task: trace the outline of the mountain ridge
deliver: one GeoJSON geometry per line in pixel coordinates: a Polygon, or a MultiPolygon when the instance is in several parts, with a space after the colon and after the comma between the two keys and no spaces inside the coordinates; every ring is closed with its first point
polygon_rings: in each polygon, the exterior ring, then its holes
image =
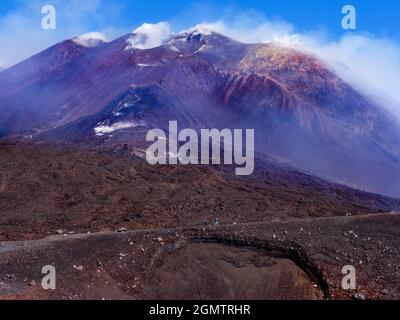
{"type": "Polygon", "coordinates": [[[400,125],[382,108],[351,87],[330,70],[322,60],[300,51],[271,44],[245,44],[216,33],[192,32],[175,36],[159,46],[143,49],[128,47],[129,41],[134,34],[129,34],[107,43],[102,41],[95,46],[82,46],[72,40],[64,41],[1,73],[0,78],[0,113],[0,136],[18,135],[61,142],[87,141],[91,143],[142,143],[144,128],[165,128],[169,120],[177,120],[181,127],[238,128],[256,128],[257,151],[275,154],[294,162],[300,169],[369,191],[400,197],[400,125]],[[105,137],[96,136],[96,128],[100,126],[112,127],[121,122],[142,123],[142,127],[132,126],[123,130],[110,131],[105,137]]]}

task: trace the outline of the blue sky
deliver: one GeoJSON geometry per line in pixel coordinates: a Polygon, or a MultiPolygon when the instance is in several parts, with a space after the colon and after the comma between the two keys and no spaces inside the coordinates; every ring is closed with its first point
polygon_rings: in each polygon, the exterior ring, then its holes
{"type": "MultiPolygon", "coordinates": [[[[400,24],[398,20],[400,13],[400,1],[394,0],[273,0],[241,0],[199,1],[177,0],[170,1],[160,0],[91,0],[87,1],[55,0],[36,1],[28,0],[1,0],[0,5],[0,18],[25,9],[31,3],[35,3],[32,7],[31,16],[39,16],[42,4],[53,4],[61,10],[66,7],[73,11],[79,12],[82,3],[88,2],[92,3],[91,7],[96,11],[95,15],[85,17],[86,21],[85,25],[89,31],[111,27],[123,31],[127,31],[145,22],[171,21],[178,27],[191,25],[207,20],[215,20],[229,16],[233,12],[253,9],[269,18],[279,18],[290,22],[299,30],[309,30],[317,28],[326,30],[332,36],[339,36],[345,32],[340,26],[342,5],[351,4],[357,8],[358,31],[393,37],[400,37],[400,24]],[[66,3],[73,3],[67,7],[66,3]]],[[[73,23],[73,19],[65,18],[59,22],[59,29],[73,23]]]]}

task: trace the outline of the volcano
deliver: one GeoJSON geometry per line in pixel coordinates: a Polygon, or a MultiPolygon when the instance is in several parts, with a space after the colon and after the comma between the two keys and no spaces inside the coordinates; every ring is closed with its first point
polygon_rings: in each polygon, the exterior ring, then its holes
{"type": "Polygon", "coordinates": [[[102,41],[81,41],[77,38],[64,41],[0,73],[0,137],[77,145],[102,146],[125,144],[133,147],[143,144],[146,131],[153,128],[167,129],[169,121],[176,121],[184,128],[250,128],[256,131],[256,152],[269,154],[289,162],[299,170],[358,189],[391,196],[400,196],[400,124],[390,113],[345,82],[319,58],[307,53],[274,44],[244,44],[217,33],[195,30],[175,35],[159,46],[144,49],[141,43],[147,39],[139,34],[129,34],[107,43],[102,41]]]}
{"type": "Polygon", "coordinates": [[[0,73],[0,270],[0,299],[291,299],[397,299],[400,295],[399,250],[398,231],[400,222],[400,168],[400,125],[390,113],[345,82],[317,56],[275,44],[246,44],[207,30],[193,30],[172,36],[158,44],[139,31],[109,42],[86,35],[64,41],[0,73]],[[147,148],[146,133],[155,128],[167,131],[170,121],[177,123],[180,130],[190,128],[196,131],[203,129],[255,129],[255,170],[251,176],[235,176],[233,165],[151,165],[144,159],[147,148]],[[357,292],[340,290],[343,265],[357,266],[357,292]],[[41,271],[45,262],[57,266],[57,290],[42,290],[41,271]]]}

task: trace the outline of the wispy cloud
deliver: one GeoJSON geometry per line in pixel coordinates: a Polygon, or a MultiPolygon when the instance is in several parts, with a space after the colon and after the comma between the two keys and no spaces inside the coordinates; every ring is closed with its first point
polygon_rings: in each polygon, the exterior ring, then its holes
{"type": "Polygon", "coordinates": [[[145,23],[139,27],[133,30],[133,36],[129,40],[128,44],[127,49],[135,48],[142,49],[148,49],[160,46],[161,45],[168,40],[172,33],[171,28],[169,23],[165,22],[158,22],[160,23],[153,24],[145,23]]]}
{"type": "Polygon", "coordinates": [[[390,111],[400,117],[400,43],[394,39],[380,38],[370,34],[348,34],[335,41],[329,41],[319,38],[306,37],[303,41],[303,47],[326,60],[336,71],[342,78],[367,95],[377,100],[390,111]]]}
{"type": "Polygon", "coordinates": [[[326,31],[321,29],[307,30],[297,30],[295,26],[288,22],[281,19],[269,19],[264,14],[252,10],[239,12],[232,9],[229,14],[222,19],[203,22],[194,27],[216,31],[246,43],[259,43],[276,42],[285,46],[290,46],[316,55],[328,63],[337,74],[354,87],[372,98],[376,99],[390,111],[400,117],[400,44],[399,39],[384,38],[371,34],[356,32],[344,32],[342,37],[332,39],[326,31]]]}
{"type": "Polygon", "coordinates": [[[73,41],[78,44],[85,47],[92,47],[97,45],[102,42],[107,42],[109,41],[108,37],[104,34],[99,32],[89,32],[73,38],[73,41]]]}

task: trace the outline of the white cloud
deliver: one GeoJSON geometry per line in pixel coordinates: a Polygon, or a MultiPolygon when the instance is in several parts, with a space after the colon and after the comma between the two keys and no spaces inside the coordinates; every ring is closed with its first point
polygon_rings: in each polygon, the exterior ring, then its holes
{"type": "Polygon", "coordinates": [[[96,32],[90,32],[76,37],[72,40],[79,45],[86,47],[92,47],[96,46],[102,42],[108,42],[108,38],[104,33],[96,32]]]}
{"type": "Polygon", "coordinates": [[[187,33],[196,32],[200,33],[204,35],[207,35],[213,32],[217,32],[228,35],[224,32],[225,27],[224,23],[221,21],[217,21],[219,22],[211,23],[204,23],[198,24],[186,30],[181,31],[180,33],[187,33]]]}
{"type": "Polygon", "coordinates": [[[128,39],[128,45],[126,49],[148,49],[152,48],[157,47],[165,43],[170,37],[172,33],[169,23],[165,22],[160,22],[156,24],[145,23],[138,28],[133,31],[133,35],[128,39]]]}
{"type": "Polygon", "coordinates": [[[278,21],[273,22],[267,21],[255,26],[254,25],[248,26],[238,23],[228,24],[221,20],[213,23],[201,23],[190,29],[192,30],[196,29],[200,31],[208,33],[212,31],[220,33],[242,42],[249,43],[265,43],[273,41],[278,42],[284,42],[290,39],[295,40],[296,35],[292,26],[286,22],[278,21]]]}
{"type": "Polygon", "coordinates": [[[354,87],[379,102],[390,111],[400,116],[400,44],[393,40],[375,37],[371,35],[364,35],[350,34],[342,37],[337,41],[325,41],[320,39],[306,38],[303,41],[303,46],[305,50],[309,50],[326,60],[335,70],[337,74],[354,87]]]}
{"type": "Polygon", "coordinates": [[[228,22],[221,20],[215,22],[198,24],[194,28],[201,30],[218,32],[245,43],[264,43],[273,42],[317,55],[329,65],[344,80],[360,91],[379,102],[390,111],[400,117],[400,43],[394,39],[380,38],[369,34],[351,33],[345,34],[337,40],[331,40],[322,32],[315,31],[311,32],[297,32],[293,26],[285,21],[275,20],[275,21],[264,18],[254,21],[242,14],[237,19],[233,18],[228,22]]]}

